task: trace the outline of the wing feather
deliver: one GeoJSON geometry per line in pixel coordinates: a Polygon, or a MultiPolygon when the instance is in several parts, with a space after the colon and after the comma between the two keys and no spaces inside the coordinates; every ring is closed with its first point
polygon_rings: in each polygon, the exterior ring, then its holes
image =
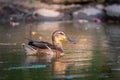
{"type": "Polygon", "coordinates": [[[28,42],[28,46],[29,45],[33,46],[37,48],[46,49],[47,47],[45,46],[51,47],[49,48],[53,48],[53,45],[50,43],[42,41],[35,41],[31,40],[28,42]]]}

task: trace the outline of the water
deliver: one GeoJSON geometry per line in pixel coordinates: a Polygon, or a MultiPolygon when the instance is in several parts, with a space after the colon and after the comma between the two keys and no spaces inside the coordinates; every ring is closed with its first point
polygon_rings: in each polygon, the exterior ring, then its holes
{"type": "Polygon", "coordinates": [[[119,25],[98,24],[92,23],[81,24],[77,22],[42,22],[40,23],[23,23],[18,26],[14,26],[14,27],[8,24],[4,25],[0,25],[0,80],[120,80],[120,47],[120,29],[119,25]],[[67,35],[74,39],[76,39],[80,41],[76,44],[72,44],[68,42],[64,42],[63,45],[65,55],[59,59],[54,61],[41,60],[39,57],[35,56],[26,56],[24,50],[21,46],[22,43],[26,43],[29,41],[25,39],[25,37],[34,39],[35,40],[41,40],[49,42],[51,42],[51,34],[56,30],[64,30],[67,35]]]}

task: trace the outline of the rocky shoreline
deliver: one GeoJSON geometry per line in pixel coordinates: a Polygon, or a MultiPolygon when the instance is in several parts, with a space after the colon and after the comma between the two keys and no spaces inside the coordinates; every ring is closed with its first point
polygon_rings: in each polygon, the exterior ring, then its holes
{"type": "Polygon", "coordinates": [[[9,4],[4,2],[4,3],[0,2],[1,3],[2,3],[2,6],[0,6],[0,18],[1,18],[0,22],[13,22],[30,21],[61,21],[74,20],[78,20],[82,19],[90,21],[94,20],[95,18],[99,19],[103,21],[106,19],[106,14],[108,10],[108,9],[111,10],[108,8],[101,4],[93,4],[95,5],[91,4],[86,6],[75,4],[65,5],[59,4],[61,5],[55,4],[47,4],[39,2],[38,2],[31,4],[26,3],[22,4],[15,3],[9,4]]]}

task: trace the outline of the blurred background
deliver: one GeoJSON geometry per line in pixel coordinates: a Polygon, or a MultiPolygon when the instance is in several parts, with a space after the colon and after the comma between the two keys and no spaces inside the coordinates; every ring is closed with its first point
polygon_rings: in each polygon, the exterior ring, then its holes
{"type": "Polygon", "coordinates": [[[120,0],[0,0],[0,80],[120,80],[120,24],[120,0]],[[56,30],[62,30],[70,37],[78,41],[76,44],[71,44],[68,42],[63,42],[64,56],[55,60],[43,60],[38,56],[26,56],[23,48],[20,44],[24,43],[28,44],[28,40],[24,38],[28,38],[39,41],[45,41],[50,43],[52,42],[51,35],[56,30]]]}

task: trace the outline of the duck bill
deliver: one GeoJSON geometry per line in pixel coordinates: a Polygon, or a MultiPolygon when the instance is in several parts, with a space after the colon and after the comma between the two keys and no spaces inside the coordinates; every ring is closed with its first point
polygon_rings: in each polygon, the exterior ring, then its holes
{"type": "Polygon", "coordinates": [[[75,44],[76,44],[76,41],[68,37],[67,36],[67,40],[72,43],[75,44]]]}

